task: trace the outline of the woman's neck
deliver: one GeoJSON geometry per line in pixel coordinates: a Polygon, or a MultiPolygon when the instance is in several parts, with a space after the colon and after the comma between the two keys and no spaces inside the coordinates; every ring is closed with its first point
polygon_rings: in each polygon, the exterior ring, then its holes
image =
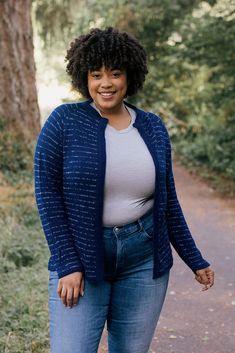
{"type": "Polygon", "coordinates": [[[109,124],[115,128],[119,130],[127,128],[130,125],[131,121],[131,117],[129,112],[123,102],[122,106],[117,109],[108,111],[104,111],[101,109],[93,102],[96,108],[100,113],[101,115],[109,120],[109,124]]]}

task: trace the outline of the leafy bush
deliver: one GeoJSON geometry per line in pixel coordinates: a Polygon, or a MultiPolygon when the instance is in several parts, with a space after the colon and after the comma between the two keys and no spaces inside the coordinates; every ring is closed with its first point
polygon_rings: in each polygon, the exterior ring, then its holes
{"type": "Polygon", "coordinates": [[[0,117],[0,153],[1,157],[0,162],[0,169],[3,174],[7,177],[8,181],[17,182],[19,178],[23,181],[27,181],[32,180],[33,160],[33,148],[32,144],[29,144],[21,134],[8,128],[5,120],[0,117]]]}

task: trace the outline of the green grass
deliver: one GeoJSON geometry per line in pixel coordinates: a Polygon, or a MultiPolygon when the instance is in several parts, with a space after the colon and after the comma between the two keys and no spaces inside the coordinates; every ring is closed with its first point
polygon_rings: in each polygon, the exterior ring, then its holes
{"type": "Polygon", "coordinates": [[[0,209],[0,303],[1,310],[0,321],[0,353],[49,353],[49,337],[47,303],[48,299],[47,288],[47,282],[48,274],[47,267],[48,251],[45,239],[40,224],[32,193],[28,187],[23,190],[16,190],[2,205],[0,209]]]}

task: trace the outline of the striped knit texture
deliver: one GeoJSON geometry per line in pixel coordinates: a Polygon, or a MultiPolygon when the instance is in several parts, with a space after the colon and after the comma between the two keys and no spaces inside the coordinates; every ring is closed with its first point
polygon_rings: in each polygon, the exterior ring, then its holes
{"type": "MultiPolygon", "coordinates": [[[[51,254],[48,266],[49,270],[57,271],[60,278],[73,272],[80,271],[84,272],[87,279],[94,283],[103,280],[104,270],[104,250],[102,238],[102,215],[104,195],[104,186],[106,155],[105,150],[105,130],[108,120],[100,117],[99,113],[89,105],[91,101],[86,101],[81,103],[64,104],[56,108],[51,114],[45,123],[39,135],[35,151],[34,163],[35,183],[35,194],[42,225],[51,254]]],[[[172,168],[171,153],[171,147],[168,133],[161,119],[155,114],[145,112],[127,103],[126,104],[136,111],[136,120],[134,124],[147,146],[155,164],[156,174],[154,201],[154,261],[153,278],[159,277],[171,268],[173,261],[170,243],[172,244],[182,259],[194,271],[207,267],[209,263],[204,260],[193,239],[184,217],[176,192],[172,168]]]]}

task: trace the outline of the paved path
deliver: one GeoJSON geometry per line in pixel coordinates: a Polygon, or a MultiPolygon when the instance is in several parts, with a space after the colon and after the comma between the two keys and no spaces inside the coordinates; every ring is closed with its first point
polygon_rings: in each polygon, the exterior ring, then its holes
{"type": "MultiPolygon", "coordinates": [[[[190,229],[199,248],[211,264],[216,273],[216,281],[214,287],[202,293],[200,284],[194,280],[194,274],[174,252],[174,266],[172,270],[168,292],[158,327],[155,333],[149,353],[235,353],[235,200],[226,200],[217,195],[203,182],[196,177],[192,176],[182,167],[175,165],[174,170],[179,199],[190,229]]],[[[107,353],[106,331],[104,331],[100,345],[99,353],[107,353]]]]}

